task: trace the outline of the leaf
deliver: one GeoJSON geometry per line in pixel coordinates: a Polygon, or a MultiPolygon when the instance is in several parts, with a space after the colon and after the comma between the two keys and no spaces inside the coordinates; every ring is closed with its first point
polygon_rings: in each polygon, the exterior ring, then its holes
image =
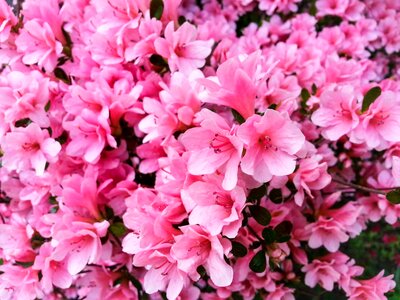
{"type": "Polygon", "coordinates": [[[58,67],[54,69],[54,73],[55,77],[61,80],[66,83],[66,84],[71,85],[71,80],[64,70],[61,68],[58,67]]]}
{"type": "Polygon", "coordinates": [[[370,106],[381,94],[381,88],[378,86],[371,88],[365,95],[363,99],[361,112],[363,113],[367,111],[370,106]]]}
{"type": "Polygon", "coordinates": [[[271,243],[275,242],[276,238],[276,234],[274,230],[270,228],[264,228],[262,232],[262,236],[264,240],[267,244],[271,244],[271,243]]]}
{"type": "Polygon", "coordinates": [[[247,248],[242,244],[238,242],[234,241],[232,241],[232,248],[231,253],[236,257],[243,257],[247,255],[247,248]]]}
{"type": "Polygon", "coordinates": [[[114,235],[117,237],[121,237],[125,234],[127,230],[126,228],[122,222],[115,222],[117,223],[113,223],[109,228],[109,231],[114,235]]]}
{"type": "Polygon", "coordinates": [[[247,198],[247,200],[251,201],[255,200],[259,200],[260,199],[264,196],[266,195],[267,187],[267,186],[268,185],[264,184],[259,187],[251,190],[247,198]]]}
{"type": "Polygon", "coordinates": [[[274,203],[279,204],[283,202],[283,198],[281,189],[272,189],[268,195],[269,199],[274,203]]]}
{"type": "Polygon", "coordinates": [[[386,199],[393,204],[400,204],[400,189],[396,189],[391,191],[386,194],[386,199]]]}
{"type": "Polygon", "coordinates": [[[266,267],[266,258],[264,250],[260,250],[259,252],[255,254],[255,255],[251,260],[249,264],[250,269],[254,272],[257,273],[261,273],[265,271],[266,267]]]}
{"type": "Polygon", "coordinates": [[[44,108],[46,112],[48,112],[51,106],[51,102],[49,100],[45,106],[45,108],[44,108]]]}
{"type": "Polygon", "coordinates": [[[151,0],[150,5],[150,16],[151,18],[155,18],[158,20],[160,20],[162,16],[164,8],[164,4],[162,0],[151,0]]]}
{"type": "Polygon", "coordinates": [[[261,206],[251,205],[253,206],[249,206],[249,209],[252,216],[260,225],[266,226],[270,223],[271,219],[271,215],[267,209],[261,206]]]}
{"type": "Polygon", "coordinates": [[[307,101],[311,96],[309,92],[306,88],[303,88],[301,91],[300,95],[302,99],[302,102],[303,100],[305,104],[307,101]]]}
{"type": "Polygon", "coordinates": [[[274,228],[274,230],[276,234],[276,240],[279,242],[285,242],[289,240],[290,240],[290,235],[293,228],[293,226],[291,222],[287,221],[283,221],[274,228]]]}
{"type": "Polygon", "coordinates": [[[245,120],[236,110],[232,109],[232,113],[234,117],[234,118],[239,124],[243,124],[245,121],[245,120]]]}
{"type": "Polygon", "coordinates": [[[24,119],[17,120],[15,123],[15,127],[26,127],[31,123],[33,122],[28,118],[24,118],[24,119]]]}

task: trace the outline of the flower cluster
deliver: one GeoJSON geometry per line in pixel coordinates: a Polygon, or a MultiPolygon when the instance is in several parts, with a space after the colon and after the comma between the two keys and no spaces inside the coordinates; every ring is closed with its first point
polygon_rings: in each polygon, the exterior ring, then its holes
{"type": "Polygon", "coordinates": [[[369,223],[383,220],[393,225],[399,221],[400,213],[400,2],[395,0],[184,0],[24,0],[21,15],[16,16],[4,0],[0,0],[0,185],[0,299],[187,299],[243,299],[292,300],[333,291],[352,300],[383,300],[395,287],[393,276],[382,272],[369,279],[363,278],[363,269],[341,246],[365,230],[369,223]]]}

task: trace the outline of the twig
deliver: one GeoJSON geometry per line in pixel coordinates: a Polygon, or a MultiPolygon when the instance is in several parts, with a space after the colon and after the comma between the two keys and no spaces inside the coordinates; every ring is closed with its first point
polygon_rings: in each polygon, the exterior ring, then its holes
{"type": "MultiPolygon", "coordinates": [[[[363,191],[377,194],[386,195],[386,192],[383,192],[382,189],[376,189],[367,187],[349,182],[342,181],[342,180],[337,178],[333,178],[332,181],[333,181],[340,184],[354,188],[358,190],[362,190],[363,191]]],[[[384,190],[389,190],[390,188],[386,189],[384,190]]]]}

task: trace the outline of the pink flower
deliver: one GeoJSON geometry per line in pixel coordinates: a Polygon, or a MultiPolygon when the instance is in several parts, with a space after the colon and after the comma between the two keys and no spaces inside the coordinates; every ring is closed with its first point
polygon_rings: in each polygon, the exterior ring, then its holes
{"type": "Polygon", "coordinates": [[[39,67],[43,68],[48,72],[53,71],[57,64],[57,58],[61,55],[63,48],[62,44],[56,40],[52,29],[48,23],[41,24],[36,20],[31,20],[25,23],[21,33],[16,40],[16,44],[19,52],[23,53],[23,63],[30,65],[37,63],[39,67]]]}
{"type": "Polygon", "coordinates": [[[171,72],[175,72],[177,70],[187,74],[193,70],[201,67],[205,64],[205,60],[211,52],[212,40],[204,41],[196,40],[197,32],[195,26],[187,22],[183,24],[174,32],[174,22],[170,22],[166,27],[164,33],[165,38],[159,38],[154,41],[154,44],[156,52],[168,60],[168,64],[171,72]]]}
{"type": "Polygon", "coordinates": [[[198,276],[196,269],[198,266],[203,265],[207,271],[213,283],[217,286],[222,287],[230,285],[233,279],[233,272],[232,267],[225,262],[224,257],[230,250],[230,246],[228,241],[218,236],[212,236],[204,230],[201,226],[195,225],[180,227],[183,233],[183,234],[175,237],[176,242],[171,249],[171,254],[177,261],[179,269],[188,273],[198,276]]]}
{"type": "Polygon", "coordinates": [[[221,116],[206,109],[204,109],[196,115],[196,120],[200,123],[199,127],[192,128],[188,130],[181,136],[179,140],[185,147],[189,155],[188,166],[188,170],[191,174],[196,175],[211,174],[217,171],[217,169],[222,169],[225,174],[222,185],[224,189],[229,190],[233,189],[237,183],[238,166],[241,158],[243,148],[243,144],[234,134],[235,129],[228,125],[226,121],[221,116]]]}
{"type": "Polygon", "coordinates": [[[296,171],[293,176],[293,182],[297,190],[294,199],[296,204],[300,206],[304,203],[305,191],[309,197],[314,198],[310,190],[320,190],[327,186],[331,181],[331,176],[327,172],[327,162],[319,163],[320,158],[322,157],[315,156],[307,158],[300,161],[299,167],[296,171]]]}
{"type": "Polygon", "coordinates": [[[322,135],[329,140],[337,140],[343,135],[347,134],[359,124],[359,117],[357,114],[358,103],[354,97],[354,91],[352,87],[348,86],[344,86],[343,88],[335,91],[330,90],[323,92],[320,98],[320,107],[313,113],[312,118],[313,123],[321,127],[322,127],[322,135]]]}
{"type": "Polygon", "coordinates": [[[43,289],[46,293],[50,293],[53,289],[53,285],[63,289],[69,288],[72,283],[72,276],[68,273],[66,263],[63,261],[58,262],[52,259],[51,254],[52,256],[53,249],[49,243],[44,243],[40,248],[39,255],[36,256],[32,269],[36,270],[40,270],[42,274],[41,285],[43,289]]]}
{"type": "Polygon", "coordinates": [[[52,242],[55,248],[52,255],[52,260],[60,262],[65,262],[69,275],[75,275],[84,269],[87,264],[98,262],[101,256],[103,247],[99,238],[105,236],[109,225],[108,221],[103,221],[99,223],[90,224],[85,222],[73,221],[68,228],[59,230],[55,233],[52,242]]]}
{"type": "Polygon", "coordinates": [[[385,300],[387,299],[384,294],[388,292],[394,288],[396,284],[393,280],[393,275],[391,275],[384,277],[384,271],[381,271],[379,274],[372,278],[367,280],[360,280],[355,282],[351,288],[348,294],[350,300],[385,300]]]}
{"type": "Polygon", "coordinates": [[[84,109],[73,121],[63,123],[65,128],[70,131],[71,142],[68,145],[66,149],[67,153],[72,156],[81,156],[86,161],[90,163],[95,163],[99,160],[101,153],[106,145],[107,144],[114,148],[117,147],[116,141],[112,135],[109,120],[109,111],[107,107],[103,107],[100,112],[94,112],[88,109],[84,109]]]}
{"type": "Polygon", "coordinates": [[[350,237],[346,234],[342,224],[331,218],[320,217],[317,221],[306,226],[306,230],[307,229],[311,230],[311,234],[308,243],[311,248],[315,249],[323,245],[327,250],[331,252],[335,252],[339,249],[340,243],[346,242],[350,237]]]}
{"type": "Polygon", "coordinates": [[[198,181],[193,183],[186,189],[182,191],[183,202],[187,209],[191,211],[189,217],[189,224],[193,225],[196,224],[202,225],[211,235],[217,235],[221,233],[230,238],[234,238],[237,234],[242,222],[241,213],[244,207],[246,201],[246,197],[244,191],[241,187],[235,187],[232,191],[228,192],[222,189],[218,185],[217,180],[209,181],[208,182],[198,181]]]}
{"type": "Polygon", "coordinates": [[[0,42],[2,43],[6,41],[9,37],[12,26],[16,24],[18,20],[17,19],[13,13],[10,6],[8,5],[6,1],[2,0],[0,2],[0,42]]]}
{"type": "Polygon", "coordinates": [[[4,264],[0,266],[1,277],[0,284],[0,299],[11,300],[16,299],[33,300],[39,298],[43,298],[43,291],[41,291],[38,281],[38,271],[31,268],[32,267],[25,268],[21,266],[10,264],[4,264]]]}
{"type": "Polygon", "coordinates": [[[7,133],[2,142],[2,148],[4,152],[3,161],[3,166],[9,170],[15,170],[18,172],[31,168],[35,168],[36,174],[40,176],[44,174],[45,167],[47,162],[51,163],[57,161],[57,156],[61,149],[61,145],[53,139],[49,137],[49,134],[47,130],[43,130],[35,123],[31,123],[26,128],[20,127],[14,129],[14,131],[7,133]]]}
{"type": "Polygon", "coordinates": [[[365,141],[369,148],[374,148],[381,147],[388,144],[388,142],[400,142],[400,136],[396,133],[400,131],[400,101],[399,94],[391,91],[383,91],[381,95],[370,106],[367,112],[362,116],[362,120],[352,137],[355,142],[361,142],[365,141]]]}
{"type": "Polygon", "coordinates": [[[303,146],[305,138],[300,130],[286,115],[267,108],[263,116],[255,115],[246,120],[246,122],[240,126],[237,132],[238,137],[246,144],[246,153],[241,162],[241,168],[244,173],[251,175],[259,182],[266,182],[271,180],[272,176],[281,176],[290,175],[295,170],[296,164],[296,154],[303,146]]]}
{"type": "Polygon", "coordinates": [[[306,273],[305,278],[305,284],[310,287],[313,288],[319,283],[325,290],[332,291],[335,283],[339,280],[341,276],[339,272],[335,268],[334,264],[334,260],[330,261],[322,261],[315,259],[309,264],[303,267],[302,271],[306,273]]]}
{"type": "Polygon", "coordinates": [[[269,71],[263,73],[260,68],[261,60],[259,52],[254,52],[246,57],[243,61],[237,57],[231,58],[227,60],[219,66],[216,72],[216,77],[209,77],[206,79],[199,80],[207,89],[209,91],[209,95],[203,99],[204,102],[227,106],[236,110],[239,114],[245,118],[251,117],[254,113],[255,107],[255,101],[258,91],[258,90],[269,71]]]}
{"type": "Polygon", "coordinates": [[[343,16],[344,12],[345,12],[349,4],[349,0],[320,0],[316,2],[317,12],[318,10],[318,16],[331,15],[343,16]]]}
{"type": "Polygon", "coordinates": [[[278,285],[274,291],[270,292],[266,298],[266,300],[295,300],[295,298],[293,294],[294,290],[294,289],[286,287],[282,284],[280,285],[278,285]]]}

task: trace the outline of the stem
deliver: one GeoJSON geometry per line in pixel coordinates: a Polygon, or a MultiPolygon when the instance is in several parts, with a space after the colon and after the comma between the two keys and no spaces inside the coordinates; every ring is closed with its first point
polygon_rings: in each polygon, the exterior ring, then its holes
{"type": "MultiPolygon", "coordinates": [[[[336,178],[332,178],[332,182],[333,181],[340,184],[351,187],[355,189],[360,190],[371,193],[386,195],[386,192],[381,191],[383,190],[383,189],[379,189],[371,188],[356,184],[349,182],[342,181],[341,179],[336,178]]],[[[389,189],[384,189],[385,190],[389,190],[392,188],[387,188],[389,189]]]]}

